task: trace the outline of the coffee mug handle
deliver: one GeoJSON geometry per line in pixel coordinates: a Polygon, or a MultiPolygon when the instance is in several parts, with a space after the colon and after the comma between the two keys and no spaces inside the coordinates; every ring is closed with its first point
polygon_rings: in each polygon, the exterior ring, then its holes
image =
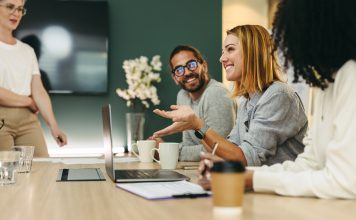
{"type": "MultiPolygon", "coordinates": [[[[139,158],[139,156],[134,150],[130,151],[137,157],[139,158]]],[[[137,143],[133,143],[132,146],[136,146],[137,148],[137,143]]]]}
{"type": "Polygon", "coordinates": [[[160,163],[160,161],[154,158],[155,151],[157,151],[159,154],[159,149],[155,148],[154,147],[151,151],[151,157],[155,162],[160,163]]]}

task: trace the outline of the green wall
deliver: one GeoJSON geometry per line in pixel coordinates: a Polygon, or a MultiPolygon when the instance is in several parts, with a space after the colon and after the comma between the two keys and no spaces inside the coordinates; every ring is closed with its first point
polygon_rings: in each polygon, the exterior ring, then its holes
{"type": "MultiPolygon", "coordinates": [[[[222,5],[220,0],[109,0],[110,28],[109,59],[109,91],[106,95],[92,96],[51,95],[56,117],[62,130],[66,133],[69,139],[69,147],[102,147],[101,105],[108,103],[112,104],[114,146],[118,147],[126,144],[125,113],[131,111],[126,106],[126,102],[115,94],[115,88],[127,88],[122,64],[125,59],[134,58],[143,55],[150,57],[159,54],[163,63],[163,69],[161,73],[162,81],[158,86],[158,93],[161,103],[158,107],[164,109],[168,109],[169,105],[175,103],[177,93],[179,89],[171,78],[168,66],[168,58],[171,51],[177,44],[189,44],[195,46],[201,51],[208,62],[210,72],[213,77],[221,82],[221,67],[218,61],[221,51],[222,5]]],[[[152,108],[146,111],[145,136],[147,137],[155,131],[169,125],[170,121],[153,115],[152,108]]],[[[171,141],[180,139],[180,134],[166,138],[171,141]]],[[[54,143],[47,138],[52,148],[54,143]]],[[[49,135],[48,128],[45,132],[49,135]]]]}

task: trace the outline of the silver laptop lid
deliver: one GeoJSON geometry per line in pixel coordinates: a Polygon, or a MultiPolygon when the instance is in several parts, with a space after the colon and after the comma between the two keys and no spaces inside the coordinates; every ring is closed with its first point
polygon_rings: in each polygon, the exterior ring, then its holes
{"type": "Polygon", "coordinates": [[[109,104],[102,107],[102,111],[103,131],[104,149],[105,165],[106,171],[109,177],[114,181],[115,181],[114,171],[113,166],[113,160],[112,141],[112,135],[111,130],[112,132],[111,112],[111,108],[110,104],[109,104]]]}
{"type": "MultiPolygon", "coordinates": [[[[118,170],[115,172],[113,168],[113,162],[112,139],[112,135],[111,109],[110,105],[102,106],[103,135],[104,141],[104,146],[105,166],[107,174],[111,178],[113,182],[151,182],[172,181],[185,180],[189,180],[189,177],[183,175],[174,171],[168,170],[163,170],[155,169],[151,170],[149,177],[143,178],[140,176],[133,177],[130,175],[127,179],[127,176],[120,176],[120,172],[122,174],[127,172],[131,173],[138,170],[118,170]]],[[[149,172],[149,169],[144,171],[149,172]]]]}

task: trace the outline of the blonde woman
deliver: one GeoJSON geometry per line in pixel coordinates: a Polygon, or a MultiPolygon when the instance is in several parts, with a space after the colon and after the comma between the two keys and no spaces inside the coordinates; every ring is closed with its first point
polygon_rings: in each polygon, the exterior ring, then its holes
{"type": "Polygon", "coordinates": [[[48,152],[42,130],[37,116],[37,112],[41,113],[49,127],[53,136],[60,147],[67,144],[67,137],[58,127],[52,108],[51,102],[49,97],[43,86],[37,60],[33,49],[28,45],[16,39],[13,35],[22,18],[26,13],[25,5],[25,0],[0,0],[0,150],[6,150],[15,145],[30,145],[35,146],[35,157],[44,157],[48,156],[48,152]]]}
{"type": "Polygon", "coordinates": [[[207,151],[212,152],[213,148],[217,156],[229,160],[241,160],[245,165],[252,166],[270,165],[287,160],[294,160],[298,154],[302,152],[304,148],[302,141],[307,129],[307,118],[302,103],[295,91],[282,81],[279,72],[279,66],[274,55],[269,33],[263,27],[256,25],[242,25],[227,31],[227,37],[225,38],[220,61],[225,69],[227,80],[234,81],[233,97],[239,97],[239,103],[236,124],[227,139],[208,127],[189,107],[173,105],[171,111],[153,110],[156,114],[173,120],[173,124],[159,131],[155,132],[154,136],[159,137],[187,130],[195,130],[195,134],[201,139],[207,151]]]}

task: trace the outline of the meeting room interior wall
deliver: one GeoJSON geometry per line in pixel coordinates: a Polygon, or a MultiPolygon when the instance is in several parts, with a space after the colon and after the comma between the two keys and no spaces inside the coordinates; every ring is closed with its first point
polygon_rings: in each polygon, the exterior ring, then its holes
{"type": "MultiPolygon", "coordinates": [[[[152,0],[148,1],[134,0],[126,1],[108,0],[109,6],[109,21],[110,25],[109,42],[109,78],[108,93],[104,95],[91,96],[87,95],[51,95],[52,102],[58,122],[62,130],[66,132],[70,143],[64,148],[59,149],[52,138],[48,129],[44,126],[46,138],[49,148],[50,154],[85,153],[102,152],[103,143],[102,138],[101,105],[109,103],[112,105],[113,125],[113,141],[115,147],[121,147],[126,144],[125,113],[130,111],[123,99],[118,97],[115,92],[116,88],[128,88],[125,79],[125,74],[122,68],[122,64],[124,60],[138,57],[142,55],[150,57],[157,54],[161,56],[163,67],[161,74],[162,81],[157,87],[161,103],[158,107],[164,109],[168,109],[170,105],[175,103],[177,93],[179,89],[172,80],[168,66],[168,58],[171,51],[177,44],[190,44],[200,49],[209,64],[210,75],[221,82],[221,66],[218,60],[221,53],[222,0],[169,0],[152,0]]],[[[151,108],[146,111],[145,137],[168,125],[170,121],[154,116],[151,108]]],[[[166,139],[173,141],[180,141],[180,135],[174,135],[166,139]]]]}
{"type": "MultiPolygon", "coordinates": [[[[230,29],[238,25],[253,24],[257,24],[262,26],[266,28],[270,31],[272,31],[272,25],[275,13],[277,9],[278,4],[281,0],[222,0],[222,41],[226,35],[226,30],[230,29]]],[[[303,82],[297,83],[292,83],[294,78],[293,75],[294,73],[292,68],[284,69],[286,76],[287,81],[298,93],[302,100],[307,113],[310,119],[312,113],[312,109],[310,104],[311,100],[311,91],[307,85],[303,82]]],[[[232,88],[234,85],[227,81],[225,76],[226,74],[224,70],[222,70],[222,78],[224,83],[228,88],[232,88]]]]}

